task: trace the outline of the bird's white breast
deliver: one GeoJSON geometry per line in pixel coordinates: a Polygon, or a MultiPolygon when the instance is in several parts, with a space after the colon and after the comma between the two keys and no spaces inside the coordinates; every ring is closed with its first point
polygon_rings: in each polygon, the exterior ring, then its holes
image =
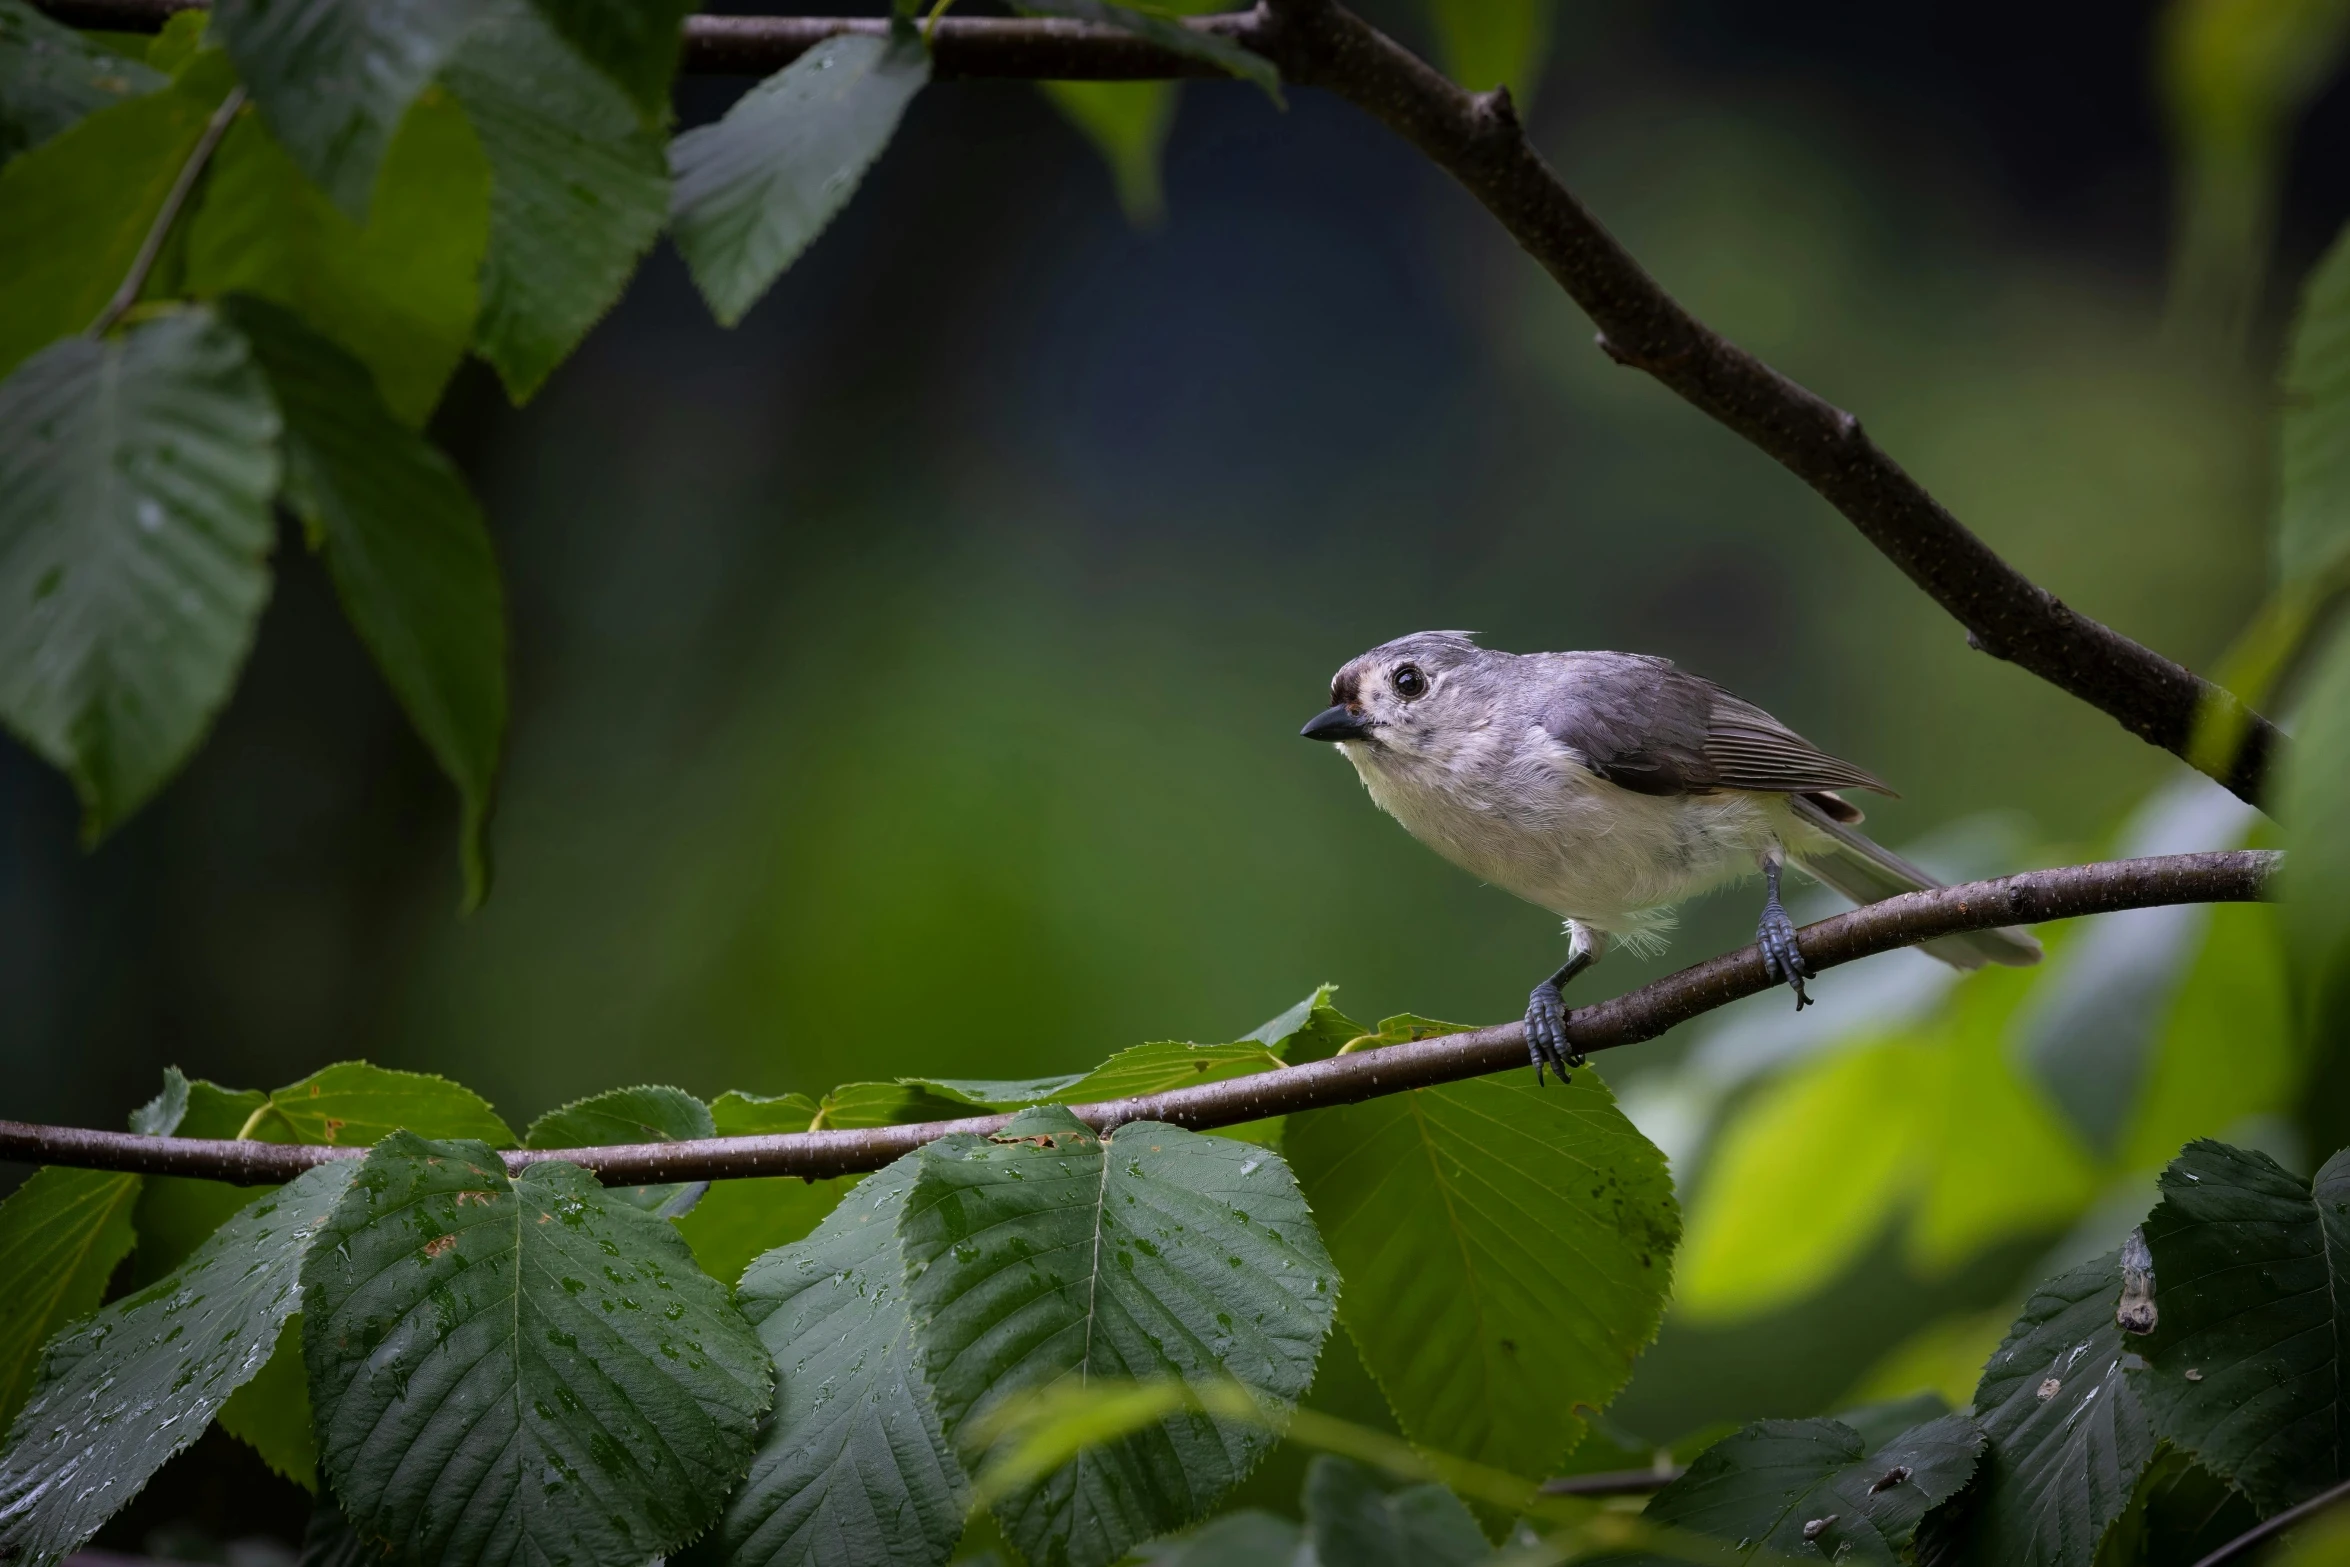
{"type": "Polygon", "coordinates": [[[1736,792],[1659,797],[1630,792],[1595,776],[1573,752],[1539,729],[1512,736],[1483,730],[1442,757],[1416,756],[1366,741],[1341,744],[1375,802],[1423,842],[1462,868],[1541,907],[1616,935],[1632,935],[1670,925],[1664,910],[1688,897],[1754,872],[1763,853],[1780,837],[1785,807],[1777,798],[1736,792]]]}

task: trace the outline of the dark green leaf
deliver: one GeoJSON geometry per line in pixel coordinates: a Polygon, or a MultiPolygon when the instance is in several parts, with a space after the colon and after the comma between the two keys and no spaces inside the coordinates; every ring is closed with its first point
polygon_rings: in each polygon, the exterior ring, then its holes
{"type": "Polygon", "coordinates": [[[442,78],[466,109],[494,172],[490,239],[483,265],[475,350],[496,368],[514,400],[528,398],[613,304],[662,227],[668,208],[667,170],[661,135],[646,126],[621,89],[578,57],[525,0],[483,0],[483,18],[442,78]]]}
{"type": "Polygon", "coordinates": [[[1029,14],[1056,16],[1117,28],[1138,36],[1179,55],[1205,61],[1261,88],[1276,104],[1282,103],[1279,71],[1271,61],[1221,36],[1188,27],[1173,17],[1100,0],[1017,0],[1016,8],[1029,14]]]}
{"type": "Polygon", "coordinates": [[[1583,1072],[1568,1085],[1537,1088],[1529,1076],[1473,1080],[1290,1117],[1284,1143],[1349,1287],[1340,1316],[1412,1441],[1517,1472],[1548,1473],[1580,1440],[1586,1424],[1576,1407],[1603,1408],[1629,1376],[1633,1359],[1654,1336],[1668,1295],[1680,1220],[1664,1158],[1624,1117],[1596,1072],[1583,1072]]]}
{"type": "MultiPolygon", "coordinates": [[[[417,730],[458,789],[462,804],[460,852],[468,908],[486,895],[489,868],[483,842],[507,717],[505,612],[501,578],[482,515],[453,466],[428,440],[390,417],[364,367],[282,309],[245,297],[230,304],[273,388],[285,419],[288,497],[322,548],[344,608],[417,730]]],[[[479,1121],[466,1127],[418,1128],[432,1135],[512,1139],[479,1121]]]]}
{"type": "Polygon", "coordinates": [[[1313,1458],[1304,1487],[1308,1535],[1317,1562],[1352,1567],[1461,1567],[1488,1559],[1492,1552],[1472,1515],[1459,1499],[1441,1485],[1424,1483],[1387,1491],[1369,1469],[1345,1459],[1326,1454],[1313,1458]]]}
{"type": "Polygon", "coordinates": [[[192,1094],[192,1085],[178,1067],[165,1068],[163,1087],[155,1097],[134,1111],[129,1118],[131,1130],[141,1135],[168,1136],[174,1133],[188,1113],[192,1094]]]}
{"type": "MultiPolygon", "coordinates": [[[[899,1225],[928,1375],[944,1425],[969,1465],[986,1451],[985,1419],[1009,1398],[1063,1381],[1180,1378],[1199,1383],[1235,1378],[1277,1406],[1302,1395],[1331,1320],[1337,1280],[1299,1190],[1279,1157],[1250,1145],[1150,1122],[1128,1124],[1106,1143],[1062,1108],[1025,1110],[996,1138],[954,1134],[921,1150],[918,1183],[899,1225]]],[[[1195,1520],[1254,1467],[1274,1438],[1261,1426],[1185,1411],[1081,1456],[996,1505],[1007,1535],[1029,1560],[1102,1567],[1140,1542],[1195,1520]]]]}
{"type": "Polygon", "coordinates": [[[1948,1414],[1902,1433],[1871,1451],[1858,1432],[1837,1420],[1761,1420],[1712,1445],[1649,1503],[1644,1518],[1735,1542],[1742,1553],[1775,1552],[1786,1557],[1821,1557],[1843,1563],[1893,1564],[1904,1560],[1925,1514],[1966,1487],[1984,1446],[1984,1435],[1966,1415],[1948,1414]]]}
{"type": "Polygon", "coordinates": [[[1548,50],[1556,0],[1426,0],[1438,43],[1437,58],[1448,76],[1477,93],[1505,85],[1521,110],[1532,103],[1548,50]]]}
{"type": "Polygon", "coordinates": [[[2143,1228],[2152,1259],[2157,1323],[2142,1345],[2153,1368],[2135,1380],[2159,1435],[2242,1492],[2264,1514],[2281,1510],[2349,1476],[2339,1434],[2350,1429],[2350,1152],[2336,1154],[2310,1184],[2294,1177],[2265,1156],[2206,1140],[2189,1144],[2161,1177],[2162,1198],[2143,1228]]]}
{"type": "Polygon", "coordinates": [[[1837,1411],[1836,1421],[1852,1429],[1861,1439],[1866,1450],[1872,1451],[1913,1428],[1927,1424],[1951,1413],[1951,1404],[1938,1392],[1928,1390],[1897,1399],[1837,1411]]]}
{"type": "Polygon", "coordinates": [[[248,1135],[269,1141],[368,1147],[400,1129],[428,1138],[481,1140],[497,1147],[513,1147],[514,1135],[485,1100],[471,1090],[440,1076],[379,1067],[362,1060],[333,1064],[268,1095],[268,1113],[254,1117],[248,1135]]]}
{"type": "Polygon", "coordinates": [[[426,1142],[402,1131],[370,1152],[304,1271],[304,1350],[324,1474],[360,1531],[413,1558],[453,1567],[555,1561],[579,1567],[642,1567],[706,1529],[747,1465],[758,1420],[768,1405],[773,1371],[756,1336],[666,1222],[607,1197],[589,1174],[565,1163],[536,1164],[510,1182],[494,1152],[480,1142],[426,1142]]]}
{"type": "Polygon", "coordinates": [[[477,0],[216,0],[211,29],[294,161],[352,218],[365,218],[384,154],[411,105],[442,68],[481,14],[477,0]]]}
{"type": "Polygon", "coordinates": [[[692,0],[533,0],[542,15],[580,56],[615,81],[637,106],[648,124],[658,126],[666,122],[671,82],[676,67],[684,17],[695,8],[692,0]]]}
{"type": "Polygon", "coordinates": [[[967,1484],[926,1395],[895,1230],[915,1180],[919,1155],[909,1155],[862,1182],[805,1240],[761,1256],[743,1276],[739,1299],[783,1373],[775,1411],[746,1482],[730,1502],[718,1536],[730,1567],[889,1567],[946,1562],[963,1530],[967,1484]]]}
{"type": "Polygon", "coordinates": [[[2036,1290],[2005,1341],[1987,1364],[1974,1401],[1975,1417],[1989,1439],[1969,1513],[1962,1525],[1966,1560],[2005,1567],[2089,1567],[2112,1525],[2123,1514],[2156,1447],[2153,1429],[2139,1395],[2144,1363],[2114,1320],[2121,1285],[2115,1253],[2065,1272],[2036,1290]]]}
{"type": "Polygon", "coordinates": [[[119,339],[62,341],[21,366],[0,389],[0,716],[37,752],[70,774],[83,801],[86,836],[95,839],[143,803],[190,754],[226,698],[247,652],[270,582],[266,557],[274,536],[269,506],[279,476],[277,412],[240,339],[201,308],[145,323],[119,339]]]}
{"type": "MultiPolygon", "coordinates": [[[[810,1182],[797,1177],[765,1177],[715,1182],[690,1212],[673,1220],[705,1271],[722,1280],[738,1280],[753,1259],[772,1249],[806,1238],[857,1183],[855,1176],[810,1182]]],[[[817,1102],[802,1093],[767,1097],[729,1091],[710,1104],[717,1135],[731,1137],[808,1131],[819,1110],[817,1102]]]]}
{"type": "Polygon", "coordinates": [[[2283,911],[2286,940],[2308,1038],[2337,1040],[2350,1025],[2350,790],[2341,786],[2350,775],[2350,618],[2336,626],[2308,676],[2298,730],[2285,758],[2279,813],[2288,828],[2290,850],[2283,879],[2283,911]]]}
{"type": "Polygon", "coordinates": [[[841,35],[824,41],[740,98],[720,121],[677,136],[669,151],[675,184],[671,216],[674,239],[715,317],[731,327],[839,212],[893,134],[907,104],[929,77],[929,53],[919,40],[902,32],[897,36],[841,35]]]}
{"type": "Polygon", "coordinates": [[[363,1540],[329,1495],[321,1495],[313,1506],[304,1535],[298,1567],[371,1567],[387,1559],[382,1549],[363,1540]]]}
{"type": "MultiPolygon", "coordinates": [[[[0,168],[0,373],[11,371],[37,349],[89,328],[126,276],[170,189],[234,80],[223,58],[213,55],[169,88],[100,110],[0,168]]],[[[16,616],[0,614],[0,634],[16,616]]]]}
{"type": "Polygon", "coordinates": [[[99,46],[19,0],[0,0],[0,163],[52,137],[93,112],[164,87],[165,75],[99,46]]]}
{"type": "Polygon", "coordinates": [[[261,120],[248,116],[235,126],[216,153],[202,202],[189,221],[184,282],[189,291],[205,298],[242,290],[283,304],[367,366],[383,404],[406,425],[422,425],[460,360],[472,333],[489,224],[490,171],[472,130],[454,101],[435,88],[417,102],[390,146],[366,224],[356,224],[302,175],[261,120]]]}
{"type": "MultiPolygon", "coordinates": [[[[177,1177],[148,1177],[136,1204],[137,1249],[132,1259],[131,1285],[142,1289],[177,1268],[235,1211],[272,1190],[271,1186],[240,1186],[225,1182],[177,1177]]],[[[187,1080],[173,1068],[167,1077],[166,1096],[174,1094],[171,1077],[182,1085],[178,1119],[171,1130],[183,1138],[234,1139],[267,1104],[267,1096],[256,1090],[229,1090],[207,1080],[187,1080]]]]}
{"type": "Polygon", "coordinates": [[[1145,1549],[1144,1559],[1152,1567],[1302,1567],[1298,1558],[1305,1538],[1299,1523],[1251,1508],[1220,1516],[1185,1538],[1145,1549]]]}
{"type": "Polygon", "coordinates": [[[256,1451],[272,1471],[312,1492],[317,1492],[315,1439],[300,1345],[300,1313],[285,1322],[272,1353],[260,1371],[232,1395],[216,1417],[221,1428],[256,1451]]]}
{"type": "Polygon", "coordinates": [[[50,1567],[75,1551],[169,1459],[197,1439],[229,1396],[264,1367],[284,1322],[302,1300],[297,1270],[353,1175],[351,1163],[339,1161],[313,1168],[272,1196],[238,1211],[177,1273],[104,1309],[51,1343],[34,1396],[19,1415],[0,1463],[0,1555],[17,1567],[50,1567]]]}
{"type": "MultiPolygon", "coordinates": [[[[700,1099],[680,1089],[660,1085],[611,1090],[550,1111],[531,1124],[525,1136],[526,1147],[549,1149],[695,1140],[717,1135],[711,1111],[700,1099]]],[[[650,1211],[661,1209],[679,1196],[682,1186],[669,1184],[607,1189],[607,1196],[650,1211]]]]}
{"type": "Polygon", "coordinates": [[[2282,453],[2279,473],[2278,560],[2280,574],[2287,584],[2350,586],[2343,576],[2350,571],[2350,227],[2346,227],[2307,279],[2288,350],[2281,418],[2282,453]]]}
{"type": "Polygon", "coordinates": [[[7,1258],[6,1291],[0,1295],[0,1431],[4,1431],[31,1391],[42,1345],[61,1327],[97,1309],[109,1278],[135,1242],[131,1216],[141,1187],[139,1176],[60,1168],[40,1168],[0,1204],[0,1257],[7,1258]]]}
{"type": "Polygon", "coordinates": [[[2249,1502],[2183,1453],[2164,1445],[2142,1476],[2132,1505],[2108,1536],[2098,1558],[2098,1567],[2194,1567],[2209,1554],[2255,1526],[2260,1518],[2249,1502]]]}

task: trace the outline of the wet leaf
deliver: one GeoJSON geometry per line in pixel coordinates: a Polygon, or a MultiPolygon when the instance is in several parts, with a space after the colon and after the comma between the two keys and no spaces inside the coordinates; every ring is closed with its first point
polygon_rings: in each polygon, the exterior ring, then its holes
{"type": "Polygon", "coordinates": [[[301,1330],[298,1312],[282,1326],[275,1348],[260,1371],[233,1394],[216,1417],[222,1429],[254,1449],[272,1471],[316,1494],[317,1488],[315,1438],[300,1345],[301,1330]]]}
{"type": "Polygon", "coordinates": [[[275,534],[269,506],[279,478],[277,412],[240,339],[205,308],[157,318],[104,342],[77,337],[55,344],[18,368],[0,389],[0,716],[34,750],[71,776],[83,805],[85,838],[95,840],[141,805],[190,755],[227,697],[246,655],[271,581],[266,558],[275,534]]]}
{"type": "MultiPolygon", "coordinates": [[[[1277,1409],[1303,1394],[1332,1319],[1338,1281],[1297,1185],[1278,1156],[1251,1145],[1149,1122],[1128,1124],[1106,1143],[1061,1107],[1024,1110],[994,1139],[959,1133],[926,1146],[900,1228],[926,1371],[944,1426],[969,1468],[989,1452],[988,1416],[1023,1393],[1068,1382],[1178,1378],[1203,1385],[1236,1379],[1277,1409]]],[[[1087,1450],[1040,1481],[1010,1492],[994,1509],[1008,1537],[1028,1560],[1103,1567],[1139,1543],[1197,1519],[1253,1468],[1276,1438],[1263,1424],[1181,1410],[1135,1434],[1087,1450]]]]}
{"type": "Polygon", "coordinates": [[[162,88],[168,80],[162,73],[103,48],[19,0],[0,0],[0,163],[43,142],[96,111],[162,88]]]}
{"type": "Polygon", "coordinates": [[[308,1171],[272,1195],[237,1212],[178,1272],[114,1304],[52,1341],[33,1397],[18,1416],[0,1463],[0,1553],[18,1567],[50,1567],[78,1549],[110,1515],[131,1500],[165,1462],[197,1439],[232,1393],[263,1369],[286,1318],[301,1306],[299,1269],[355,1172],[350,1162],[338,1161],[308,1171]]]}
{"type": "Polygon", "coordinates": [[[716,319],[732,327],[846,204],[867,170],[888,144],[910,99],[929,79],[929,52],[914,34],[902,28],[890,38],[846,34],[825,40],[740,98],[719,122],[678,135],[669,151],[675,185],[670,219],[675,240],[716,319]]]}
{"type": "Polygon", "coordinates": [[[7,1258],[7,1290],[0,1294],[0,1431],[4,1431],[32,1390],[42,1345],[59,1329],[97,1309],[109,1279],[135,1242],[131,1216],[141,1188],[140,1176],[51,1167],[39,1169],[0,1204],[0,1256],[7,1258]]]}
{"type": "Polygon", "coordinates": [[[1670,1289],[1680,1219],[1663,1157],[1623,1116],[1597,1073],[1585,1071],[1566,1086],[1535,1087],[1530,1074],[1453,1084],[1290,1117],[1283,1143],[1349,1286],[1339,1314],[1406,1433],[1416,1443],[1515,1472],[1549,1473],[1584,1435],[1577,1406],[1604,1407],[1629,1376],[1633,1359],[1654,1336],[1670,1289]]]}
{"type": "Polygon", "coordinates": [[[738,1299],[780,1368],[777,1405],[746,1482],[729,1503],[717,1540],[730,1567],[913,1567],[946,1562],[963,1532],[968,1485],[931,1406],[911,1321],[896,1230],[921,1157],[911,1153],[863,1182],[804,1240],[762,1255],[744,1274],[738,1299]]]}
{"type": "Polygon", "coordinates": [[[2037,1289],[1985,1370],[1974,1399],[1975,1418],[1989,1439],[1969,1511],[1952,1525],[1951,1553],[1934,1558],[2015,1567],[2089,1567],[2111,1527],[2122,1516],[2155,1449],[2155,1433],[2140,1397],[2143,1360],[2114,1319],[2121,1288],[2117,1254],[2109,1254],[2049,1280],[2037,1289]]]}
{"type": "Polygon", "coordinates": [[[216,0],[211,29],[292,160],[352,218],[364,220],[387,149],[410,107],[451,57],[481,12],[474,0],[216,0]]]}
{"type": "Polygon", "coordinates": [[[526,0],[480,0],[478,23],[442,77],[463,106],[493,169],[491,228],[481,276],[481,309],[474,350],[497,369],[511,399],[527,400],[613,304],[660,231],[668,210],[668,180],[662,136],[645,122],[622,89],[579,57],[526,0]]]}
{"type": "Polygon", "coordinates": [[[569,1561],[575,1567],[640,1567],[706,1530],[746,1468],[774,1374],[759,1340],[665,1221],[607,1197],[586,1172],[562,1163],[537,1164],[513,1181],[482,1142],[428,1142],[401,1131],[370,1152],[304,1268],[304,1347],[324,1475],[358,1530],[414,1558],[454,1567],[569,1561]]]}
{"type": "MultiPolygon", "coordinates": [[[[132,1259],[131,1284],[142,1289],[181,1265],[233,1212],[275,1188],[179,1177],[149,1177],[145,1182],[134,1211],[138,1245],[132,1259]]],[[[173,1068],[170,1075],[179,1079],[182,1098],[173,1128],[178,1136],[201,1139],[234,1139],[268,1100],[259,1090],[231,1090],[204,1079],[188,1080],[173,1068]]]]}
{"type": "Polygon", "coordinates": [[[1715,1443],[1693,1461],[1685,1474],[1654,1496],[1643,1518],[1732,1541],[1744,1555],[1775,1551],[1781,1558],[1824,1558],[1843,1563],[1894,1564],[1905,1560],[1924,1516],[1967,1486],[1985,1444],[1984,1435],[1967,1415],[1946,1414],[1893,1436],[1873,1449],[1853,1427],[1831,1419],[1758,1421],[1715,1443]]]}
{"type": "MultiPolygon", "coordinates": [[[[795,1177],[761,1177],[714,1182],[691,1211],[672,1220],[704,1269],[720,1280],[737,1281],[751,1261],[771,1249],[806,1238],[858,1182],[859,1176],[810,1181],[795,1177]]],[[[806,1095],[755,1096],[731,1090],[710,1104],[717,1135],[730,1137],[808,1131],[820,1107],[806,1095]]]]}
{"type": "Polygon", "coordinates": [[[2350,1152],[2337,1153],[2310,1183],[2292,1175],[2264,1155],[2207,1140],[2191,1143],[2161,1176],[2162,1199],[2142,1229],[2153,1264],[2154,1330],[2136,1343],[2153,1363],[2136,1381],[2158,1434],[2245,1495],[2266,1516],[2349,1477],[2338,1433],[2350,1428],[2350,1152]]]}

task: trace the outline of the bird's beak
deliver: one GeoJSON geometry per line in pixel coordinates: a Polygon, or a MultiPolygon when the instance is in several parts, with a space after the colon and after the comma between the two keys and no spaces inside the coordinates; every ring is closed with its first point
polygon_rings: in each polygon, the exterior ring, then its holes
{"type": "Polygon", "coordinates": [[[1301,729],[1300,736],[1313,740],[1331,742],[1368,739],[1373,725],[1364,715],[1343,705],[1334,705],[1316,716],[1301,729]]]}

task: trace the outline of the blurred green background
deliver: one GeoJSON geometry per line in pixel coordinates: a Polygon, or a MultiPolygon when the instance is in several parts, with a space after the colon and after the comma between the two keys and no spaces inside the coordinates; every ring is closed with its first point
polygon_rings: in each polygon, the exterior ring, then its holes
{"type": "MultiPolygon", "coordinates": [[[[1376,812],[1340,758],[1295,736],[1347,656],[1409,629],[1473,627],[1501,648],[1614,647],[1670,654],[1899,786],[1871,829],[1976,874],[2090,855],[2155,835],[2176,849],[2238,842],[2246,825],[2185,790],[2124,825],[2186,770],[2035,679],[1969,651],[1961,631],[1795,480],[1593,346],[1588,323],[1467,198],[1374,123],[1308,90],[1280,114],[1242,85],[1188,87],[1168,149],[1164,222],[1130,227],[1100,162],[1033,90],[1002,83],[929,92],[848,212],[737,332],[713,327],[667,252],[534,405],[509,410],[486,372],[464,379],[437,424],[487,502],[513,598],[516,710],[487,909],[458,918],[452,800],[343,623],[318,564],[290,548],[252,667],[213,739],[157,803],[93,854],[77,849],[68,787],[14,745],[0,745],[0,1115],[113,1126],[169,1063],[232,1084],[272,1085],[347,1056],[454,1075],[517,1123],[578,1094],[638,1080],[771,1093],[902,1073],[1003,1077],[1078,1070],[1140,1039],[1231,1039],[1328,980],[1350,1014],[1505,1019],[1562,951],[1553,920],[1446,867],[1376,812]]],[[[1532,121],[1565,178],[1700,316],[1845,408],[2007,557],[2070,603],[2183,661],[2208,668],[2265,591],[2274,345],[2291,289],[2350,204],[2350,94],[2318,94],[2280,177],[2269,290],[2217,346],[2164,327],[2172,220],[2153,13],[2147,8],[1671,4],[1564,9],[1532,121]]],[[[1680,1173],[1692,1211],[1680,1313],[1615,1414],[1652,1441],[1720,1417],[1829,1408],[1907,1346],[1894,1392],[1976,1364],[2055,1246],[2104,1244],[2180,1137],[2229,1130],[2298,1161],[2291,1057],[2258,913],[2170,933],[2181,966],[2225,938],[2201,1032],[2172,1029],[2173,990],[2142,1021],[2122,1102],[2065,1096],[2100,1068],[2034,1057],[2030,995],[1935,992],[1924,961],[1900,954],[1824,978],[1801,1031],[1748,1012],[1601,1065],[1680,1173]],[[1950,1219],[1934,1197],[1979,1190],[1929,1136],[1868,1140],[1867,1049],[1939,1052],[1952,1092],[2006,1094],[1989,1148],[2029,1188],[1950,1219]],[[2242,1050],[2238,1092],[2202,1091],[2215,1043],[2242,1050]],[[1734,1243],[1779,1214],[1760,1263],[1734,1243]]],[[[1750,937],[1752,898],[1693,907],[1666,960],[1613,959],[1589,984],[1612,991],[1750,937]]],[[[1376,1401],[1342,1347],[1318,1397],[1365,1414],[1376,1401]]],[[[685,121],[711,118],[742,84],[687,82],[685,121]]],[[[1369,9],[1410,38],[1418,9],[1369,9]]]]}

